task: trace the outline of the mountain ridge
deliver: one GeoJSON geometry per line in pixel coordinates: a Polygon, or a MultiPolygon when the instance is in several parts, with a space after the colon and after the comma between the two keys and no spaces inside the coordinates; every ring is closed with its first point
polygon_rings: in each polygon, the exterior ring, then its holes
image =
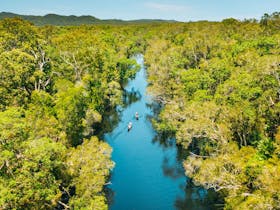
{"type": "Polygon", "coordinates": [[[168,22],[166,23],[175,22],[179,22],[174,20],[152,19],[140,19],[132,20],[110,19],[100,19],[90,15],[80,15],[82,16],[70,15],[69,16],[54,14],[50,13],[43,16],[37,15],[24,15],[8,12],[0,12],[0,20],[7,18],[13,18],[17,17],[31,22],[35,25],[40,26],[46,25],[67,26],[71,26],[87,24],[128,24],[149,23],[157,23],[168,22]]]}

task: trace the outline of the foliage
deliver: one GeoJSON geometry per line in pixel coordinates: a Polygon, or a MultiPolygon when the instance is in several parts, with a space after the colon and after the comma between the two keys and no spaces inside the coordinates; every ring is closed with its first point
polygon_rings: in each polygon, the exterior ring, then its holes
{"type": "Polygon", "coordinates": [[[168,132],[176,135],[177,142],[190,152],[184,163],[187,175],[192,178],[195,183],[215,190],[225,197],[225,209],[280,209],[279,193],[272,184],[280,186],[279,177],[279,129],[279,92],[280,86],[279,49],[278,45],[280,38],[278,27],[279,13],[274,13],[270,16],[265,14],[260,24],[255,21],[246,21],[242,22],[231,18],[218,23],[205,22],[180,24],[161,29],[160,33],[150,39],[145,54],[145,58],[148,69],[149,91],[160,104],[164,105],[159,115],[158,120],[153,123],[160,132],[168,132]]]}
{"type": "MultiPolygon", "coordinates": [[[[125,41],[121,34],[114,36],[110,35],[119,33],[119,28],[89,26],[56,28],[51,26],[38,28],[23,20],[17,18],[0,21],[0,78],[0,143],[0,209],[46,209],[63,208],[84,209],[107,209],[106,199],[102,191],[110,171],[114,165],[110,159],[111,149],[106,143],[99,141],[94,136],[89,140],[85,139],[95,134],[104,113],[122,103],[122,89],[125,83],[136,74],[138,67],[135,61],[130,59],[126,48],[128,41],[131,45],[134,39],[125,41]]],[[[126,30],[125,26],[122,30],[126,30]]]]}
{"type": "Polygon", "coordinates": [[[97,137],[93,137],[89,140],[85,140],[82,145],[81,145],[76,148],[71,150],[67,159],[68,170],[70,175],[74,177],[73,182],[76,190],[76,194],[70,203],[73,207],[73,209],[92,209],[98,208],[102,209],[106,207],[105,200],[101,198],[99,193],[102,191],[103,186],[105,182],[105,177],[109,175],[109,170],[113,167],[113,163],[110,159],[111,149],[106,143],[98,142],[97,137]],[[97,199],[100,204],[97,205],[97,199]],[[95,208],[92,207],[95,206],[95,208]]]}
{"type": "Polygon", "coordinates": [[[87,209],[107,209],[106,200],[102,191],[110,171],[114,165],[110,158],[111,150],[107,144],[92,136],[98,131],[102,117],[106,112],[122,104],[122,92],[127,81],[134,76],[139,68],[131,57],[136,53],[143,53],[145,57],[150,93],[163,108],[154,123],[159,132],[175,134],[178,143],[191,152],[184,162],[186,173],[195,183],[220,192],[225,198],[225,209],[280,209],[279,185],[280,164],[280,81],[279,14],[264,15],[260,23],[256,21],[241,21],[230,18],[221,22],[165,23],[118,25],[90,25],[59,27],[49,26],[37,27],[19,18],[0,20],[0,199],[0,209],[52,209],[56,208],[87,209]]]}

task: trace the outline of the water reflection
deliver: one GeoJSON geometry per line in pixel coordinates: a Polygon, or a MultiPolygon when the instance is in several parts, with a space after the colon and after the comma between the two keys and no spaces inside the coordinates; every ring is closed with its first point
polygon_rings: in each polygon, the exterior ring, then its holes
{"type": "Polygon", "coordinates": [[[137,90],[137,91],[133,88],[132,87],[130,91],[126,90],[124,91],[123,98],[124,99],[123,102],[123,108],[125,108],[129,106],[133,103],[137,102],[137,101],[141,100],[142,96],[140,92],[140,91],[137,90]]]}
{"type": "MultiPolygon", "coordinates": [[[[95,125],[94,130],[94,135],[98,136],[101,139],[103,139],[105,133],[112,133],[117,126],[118,126],[121,121],[122,115],[122,111],[129,106],[134,103],[140,100],[141,100],[142,95],[139,91],[135,91],[133,87],[130,91],[126,90],[124,90],[123,99],[123,104],[113,109],[107,110],[104,114],[102,120],[103,121],[99,124],[95,125]]],[[[118,133],[114,132],[114,138],[116,138],[126,129],[125,125],[118,133]]],[[[133,117],[131,117],[131,120],[133,120],[133,117]]]]}
{"type": "MultiPolygon", "coordinates": [[[[105,185],[104,190],[104,191],[106,198],[108,206],[111,206],[114,202],[115,195],[114,197],[115,192],[110,188],[110,185],[105,185]]],[[[108,178],[108,180],[111,180],[112,179],[113,171],[108,178]]]]}
{"type": "Polygon", "coordinates": [[[155,144],[157,143],[161,145],[161,147],[165,148],[166,149],[174,147],[174,146],[176,143],[174,139],[170,138],[170,135],[166,133],[158,133],[157,136],[156,134],[152,140],[152,143],[155,144]]]}
{"type": "MultiPolygon", "coordinates": [[[[176,160],[172,161],[172,157],[166,156],[163,158],[162,169],[165,176],[174,179],[179,179],[185,177],[186,181],[179,186],[185,192],[184,195],[186,196],[181,196],[177,197],[174,204],[174,208],[180,210],[212,210],[223,209],[223,201],[221,197],[217,193],[212,190],[205,190],[204,188],[194,185],[192,181],[187,177],[185,175],[185,171],[181,163],[186,159],[189,154],[188,150],[184,149],[180,146],[176,144],[176,140],[171,133],[157,133],[152,140],[153,144],[158,144],[163,148],[161,149],[167,150],[175,147],[177,150],[176,156],[176,160]]],[[[156,110],[154,105],[149,107],[153,107],[154,112],[156,110]]]]}
{"type": "Polygon", "coordinates": [[[94,135],[98,136],[101,139],[103,139],[105,133],[111,133],[117,126],[121,120],[121,110],[117,109],[106,110],[108,111],[105,113],[104,114],[102,120],[100,124],[95,125],[94,130],[95,130],[94,135]]]}
{"type": "Polygon", "coordinates": [[[200,187],[196,186],[188,179],[187,185],[185,187],[185,197],[178,197],[175,202],[175,205],[176,209],[181,210],[193,210],[191,209],[200,210],[222,210],[223,208],[223,201],[215,191],[211,190],[206,191],[206,190],[200,187]]]}
{"type": "Polygon", "coordinates": [[[173,179],[177,179],[185,176],[183,167],[179,164],[177,164],[172,161],[171,161],[170,157],[166,157],[166,155],[163,159],[162,168],[164,175],[173,179]]]}

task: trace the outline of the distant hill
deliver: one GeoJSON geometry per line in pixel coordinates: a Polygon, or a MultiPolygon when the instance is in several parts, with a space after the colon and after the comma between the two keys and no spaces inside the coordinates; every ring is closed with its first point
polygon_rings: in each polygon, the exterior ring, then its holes
{"type": "Polygon", "coordinates": [[[102,20],[92,16],[86,15],[88,16],[74,16],[76,15],[65,16],[54,14],[48,14],[44,16],[25,15],[21,15],[7,12],[1,12],[0,15],[0,20],[7,18],[18,17],[22,19],[27,20],[39,26],[46,25],[52,25],[63,26],[72,25],[93,24],[130,24],[149,23],[170,22],[177,22],[173,20],[149,19],[131,20],[127,21],[116,19],[114,19],[102,20]]]}

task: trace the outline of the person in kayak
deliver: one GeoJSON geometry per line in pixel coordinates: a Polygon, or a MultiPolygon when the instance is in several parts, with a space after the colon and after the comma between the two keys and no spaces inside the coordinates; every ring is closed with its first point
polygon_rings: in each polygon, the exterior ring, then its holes
{"type": "Polygon", "coordinates": [[[137,120],[139,120],[139,115],[137,111],[135,114],[136,121],[137,120]]]}
{"type": "Polygon", "coordinates": [[[132,127],[132,122],[129,122],[128,125],[128,131],[130,131],[132,127]]]}

